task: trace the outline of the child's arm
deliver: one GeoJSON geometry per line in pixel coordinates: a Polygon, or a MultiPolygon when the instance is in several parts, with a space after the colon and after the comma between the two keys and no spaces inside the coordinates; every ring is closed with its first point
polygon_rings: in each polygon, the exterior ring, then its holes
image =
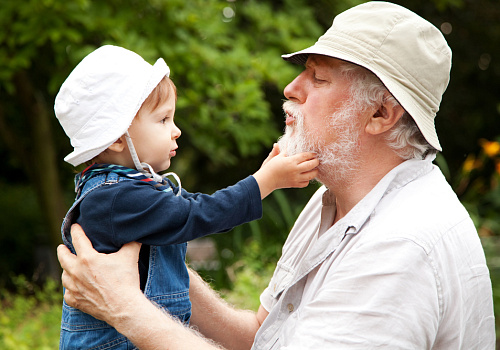
{"type": "Polygon", "coordinates": [[[271,152],[259,170],[253,175],[259,186],[261,194],[261,198],[263,199],[272,192],[277,189],[294,187],[299,188],[306,187],[311,179],[316,177],[318,172],[317,168],[319,161],[314,153],[306,152],[291,156],[287,156],[279,151],[279,147],[275,144],[271,152]]]}
{"type": "Polygon", "coordinates": [[[168,192],[159,191],[150,184],[142,181],[122,181],[110,186],[104,186],[88,194],[80,205],[80,216],[77,221],[88,233],[97,251],[108,253],[115,251],[125,243],[135,241],[151,245],[162,245],[183,243],[210,234],[228,231],[234,227],[253,220],[259,219],[262,215],[262,199],[275,189],[287,187],[305,187],[318,172],[312,169],[317,166],[318,162],[312,153],[306,153],[287,158],[275,147],[259,171],[234,185],[218,191],[211,195],[196,193],[188,193],[184,191],[182,196],[175,196],[172,191],[168,192]]]}

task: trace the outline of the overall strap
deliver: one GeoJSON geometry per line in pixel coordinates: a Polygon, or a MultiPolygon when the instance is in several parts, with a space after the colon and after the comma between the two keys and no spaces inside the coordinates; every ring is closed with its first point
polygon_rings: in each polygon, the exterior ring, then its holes
{"type": "MultiPolygon", "coordinates": [[[[112,164],[92,164],[75,177],[75,193],[80,194],[86,182],[92,178],[100,174],[116,174],[122,177],[141,181],[149,183],[159,189],[167,185],[167,189],[160,189],[164,191],[169,191],[173,190],[169,182],[165,177],[174,173],[169,173],[161,177],[156,181],[142,173],[134,169],[112,164]]],[[[176,175],[174,177],[180,186],[180,181],[176,175]]],[[[179,189],[177,195],[180,195],[181,189],[179,185],[179,189]]]]}

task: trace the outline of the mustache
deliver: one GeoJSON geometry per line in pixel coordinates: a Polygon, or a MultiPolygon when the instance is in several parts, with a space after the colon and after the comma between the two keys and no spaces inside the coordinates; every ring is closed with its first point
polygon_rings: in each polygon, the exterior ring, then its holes
{"type": "Polygon", "coordinates": [[[294,119],[292,123],[285,126],[284,134],[278,139],[278,145],[280,149],[290,156],[303,152],[309,151],[313,152],[315,149],[314,135],[309,135],[304,128],[304,118],[299,103],[291,101],[285,101],[283,104],[283,109],[287,118],[290,117],[294,119]]]}
{"type": "Polygon", "coordinates": [[[289,115],[297,119],[298,118],[303,118],[303,116],[299,103],[293,101],[287,100],[283,102],[282,108],[285,114],[285,115],[289,115]]]}

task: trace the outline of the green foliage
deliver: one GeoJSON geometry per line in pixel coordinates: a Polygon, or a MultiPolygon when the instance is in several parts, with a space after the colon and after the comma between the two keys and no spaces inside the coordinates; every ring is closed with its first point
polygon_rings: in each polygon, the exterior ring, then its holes
{"type": "Polygon", "coordinates": [[[0,23],[3,29],[0,35],[0,42],[2,46],[0,53],[0,82],[11,95],[15,93],[14,86],[12,82],[13,75],[20,70],[28,70],[35,64],[37,59],[48,59],[39,56],[40,51],[45,50],[49,47],[57,49],[50,58],[56,60],[49,63],[59,66],[62,62],[64,47],[59,46],[58,43],[65,42],[81,43],[83,39],[80,31],[82,19],[87,17],[79,15],[88,7],[89,1],[46,1],[28,0],[21,3],[14,1],[3,1],[0,13],[0,23]]]}
{"type": "Polygon", "coordinates": [[[10,186],[0,180],[0,223],[1,231],[5,236],[1,238],[0,251],[0,289],[14,286],[5,278],[11,274],[26,274],[33,277],[35,273],[34,269],[35,263],[36,247],[33,243],[36,239],[38,235],[43,235],[44,229],[40,215],[37,208],[36,196],[32,188],[26,185],[20,186],[10,186]]]}
{"type": "Polygon", "coordinates": [[[43,350],[47,350],[57,348],[59,341],[60,324],[61,316],[62,294],[57,283],[49,279],[45,285],[41,288],[25,279],[22,275],[14,278],[13,281],[17,288],[15,293],[6,292],[5,290],[1,291],[0,308],[0,348],[6,350],[30,350],[34,349],[43,350]]]}
{"type": "MultiPolygon", "coordinates": [[[[0,178],[12,185],[29,183],[37,192],[42,219],[46,220],[43,238],[32,241],[34,247],[51,235],[53,248],[60,242],[58,229],[64,214],[46,205],[59,184],[68,202],[58,204],[63,211],[69,207],[72,195],[73,169],[61,160],[72,148],[52,112],[55,94],[67,75],[86,54],[103,44],[119,45],[137,52],[152,64],[158,57],[163,57],[169,65],[178,91],[176,121],[183,133],[179,141],[180,149],[171,169],[181,176],[184,186],[191,191],[208,192],[231,184],[257,170],[283,125],[283,115],[280,109],[281,90],[287,82],[291,81],[299,68],[282,61],[280,53],[293,51],[311,43],[321,32],[306,1],[286,0],[277,5],[268,2],[248,1],[235,3],[217,0],[165,0],[94,1],[30,0],[24,1],[4,0],[0,9],[0,25],[3,29],[0,35],[0,153],[8,162],[0,178]],[[50,144],[55,151],[55,166],[41,161],[35,152],[50,144]],[[41,108],[48,117],[51,134],[37,134],[41,108]],[[41,174],[48,173],[49,168],[61,178],[43,186],[41,174]]],[[[23,235],[33,235],[33,228],[24,228],[21,220],[14,215],[11,231],[0,231],[1,246],[7,246],[8,234],[23,229],[23,235]]],[[[21,256],[25,253],[18,245],[9,245],[14,255],[21,256]]]]}
{"type": "Polygon", "coordinates": [[[277,262],[268,260],[262,253],[265,245],[255,240],[250,240],[243,249],[238,261],[229,266],[226,270],[232,281],[232,288],[229,290],[224,288],[221,292],[228,302],[240,308],[251,310],[256,312],[260,304],[260,295],[267,286],[271,278],[277,262]]]}
{"type": "Polygon", "coordinates": [[[274,191],[263,203],[263,216],[260,220],[236,227],[230,232],[212,236],[216,243],[219,256],[220,268],[210,271],[200,271],[203,276],[210,280],[217,289],[239,288],[232,283],[244,283],[235,279],[235,270],[243,268],[242,275],[244,276],[251,271],[265,274],[270,266],[274,266],[281,255],[281,249],[295,221],[306,203],[307,198],[311,196],[319,186],[315,183],[304,189],[291,189],[274,191]]]}
{"type": "Polygon", "coordinates": [[[177,120],[190,144],[216,164],[235,164],[238,158],[257,154],[269,146],[278,135],[279,129],[274,125],[269,103],[265,98],[263,87],[268,86],[279,89],[294,77],[295,69],[280,60],[281,53],[298,49],[311,42],[310,38],[320,34],[320,29],[315,23],[310,9],[304,6],[287,6],[287,0],[279,11],[273,10],[270,4],[250,0],[232,7],[233,17],[224,17],[224,10],[231,7],[230,3],[212,0],[160,1],[129,1],[126,7],[122,1],[31,1],[20,3],[14,0],[5,0],[0,11],[0,26],[8,29],[0,33],[1,48],[0,53],[0,83],[11,96],[16,93],[12,80],[17,71],[36,69],[46,83],[42,88],[49,94],[51,100],[70,71],[85,55],[102,44],[113,44],[123,46],[137,52],[152,63],[159,57],[163,57],[172,69],[172,77],[178,88],[177,120]]]}

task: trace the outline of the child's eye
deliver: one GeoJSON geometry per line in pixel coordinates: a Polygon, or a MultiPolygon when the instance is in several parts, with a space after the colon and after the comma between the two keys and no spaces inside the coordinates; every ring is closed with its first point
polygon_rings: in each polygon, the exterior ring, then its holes
{"type": "Polygon", "coordinates": [[[161,121],[162,124],[165,124],[169,118],[170,117],[164,117],[161,121]]]}

